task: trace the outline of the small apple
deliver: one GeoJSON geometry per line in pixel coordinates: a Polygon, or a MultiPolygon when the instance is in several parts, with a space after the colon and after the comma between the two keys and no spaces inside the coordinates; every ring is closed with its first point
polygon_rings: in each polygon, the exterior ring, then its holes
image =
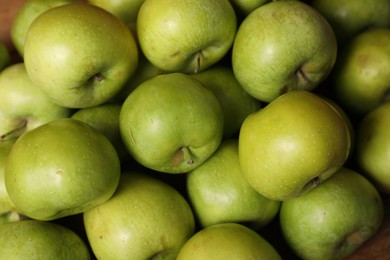
{"type": "Polygon", "coordinates": [[[180,251],[177,260],[201,260],[208,259],[219,260],[232,259],[230,260],[252,259],[281,260],[282,258],[272,245],[260,235],[247,227],[237,223],[221,223],[202,229],[193,235],[184,245],[180,251]]]}
{"type": "Polygon", "coordinates": [[[0,73],[0,140],[18,137],[23,133],[55,119],[70,117],[71,110],[56,104],[39,88],[32,83],[26,71],[24,63],[18,63],[10,65],[0,73]]]}
{"type": "Polygon", "coordinates": [[[260,194],[250,186],[244,177],[240,167],[238,156],[238,141],[235,139],[226,139],[221,144],[216,152],[207,160],[204,163],[187,174],[187,185],[188,197],[198,221],[202,227],[206,227],[216,224],[230,222],[241,223],[255,230],[258,230],[272,221],[279,212],[280,202],[268,199],[260,194]]]}
{"type": "Polygon", "coordinates": [[[224,138],[230,138],[235,137],[238,133],[242,123],[246,117],[248,115],[260,109],[261,105],[260,101],[254,98],[245,91],[238,82],[234,75],[233,71],[230,67],[217,65],[195,74],[191,74],[192,77],[200,81],[204,86],[212,91],[220,101],[224,116],[224,138]]]}
{"type": "Polygon", "coordinates": [[[390,103],[384,103],[366,114],[359,123],[357,130],[357,140],[355,152],[356,163],[360,168],[362,172],[381,192],[390,194],[390,174],[389,170],[390,154],[390,140],[389,136],[390,122],[390,103]]]}
{"type": "Polygon", "coordinates": [[[48,9],[71,2],[75,0],[29,0],[24,2],[18,10],[15,17],[13,18],[10,30],[10,34],[12,42],[18,53],[22,58],[24,53],[24,45],[27,32],[29,27],[35,18],[48,9]]]}
{"type": "Polygon", "coordinates": [[[25,221],[9,223],[0,226],[0,242],[1,246],[0,255],[0,259],[70,259],[87,260],[91,259],[90,253],[86,244],[75,232],[66,227],[53,223],[34,220],[25,220],[25,221]]]}
{"type": "Polygon", "coordinates": [[[362,175],[354,171],[347,168],[342,168],[314,190],[297,198],[289,200],[283,202],[280,210],[280,225],[283,236],[290,247],[301,259],[343,259],[352,253],[371,237],[376,233],[382,223],[383,217],[383,210],[382,199],[376,188],[362,175]]]}
{"type": "Polygon", "coordinates": [[[31,218],[39,220],[50,220],[81,213],[102,203],[110,198],[115,191],[119,181],[121,171],[119,158],[111,142],[100,132],[86,123],[75,119],[67,118],[52,121],[27,132],[18,138],[9,153],[5,167],[5,184],[9,196],[19,212],[31,218]]]}
{"type": "Polygon", "coordinates": [[[332,106],[326,100],[315,94],[304,90],[295,90],[283,94],[263,108],[247,117],[242,125],[239,136],[239,160],[244,175],[251,186],[265,197],[275,200],[287,200],[302,195],[318,186],[342,167],[349,155],[351,143],[349,128],[343,116],[332,106]]]}
{"type": "Polygon", "coordinates": [[[206,88],[198,81],[185,74],[177,72],[156,76],[140,84],[124,101],[120,115],[120,129],[123,141],[134,159],[147,168],[161,172],[172,173],[185,173],[197,167],[216,151],[223,137],[223,113],[220,103],[212,91],[206,88]]]}
{"type": "Polygon", "coordinates": [[[311,0],[310,4],[324,16],[331,25],[335,32],[337,38],[340,45],[342,45],[358,34],[368,29],[377,28],[385,28],[390,26],[390,1],[386,0],[372,0],[368,1],[364,0],[356,0],[352,1],[348,0],[311,0]]]}
{"type": "Polygon", "coordinates": [[[183,196],[171,186],[145,173],[132,171],[122,173],[120,182],[116,193],[106,202],[84,213],[84,224],[88,240],[96,257],[100,259],[174,259],[185,242],[191,237],[195,230],[195,222],[193,214],[189,205],[183,196]]]}
{"type": "Polygon", "coordinates": [[[8,66],[9,66],[11,61],[10,52],[8,48],[4,42],[0,42],[0,72],[8,66]]]}
{"type": "Polygon", "coordinates": [[[309,5],[300,1],[275,1],[260,6],[245,18],[238,29],[233,46],[232,55],[232,68],[237,79],[245,90],[260,101],[269,102],[284,93],[294,89],[312,90],[327,77],[335,64],[337,53],[337,43],[333,30],[329,24],[319,12],[309,5]]]}
{"type": "Polygon", "coordinates": [[[80,108],[96,106],[106,102],[115,96],[121,89],[126,81],[134,72],[137,66],[138,58],[138,49],[134,38],[129,29],[116,17],[107,11],[94,5],[81,2],[75,2],[55,7],[40,14],[32,23],[28,30],[25,41],[24,58],[27,72],[33,83],[39,87],[59,105],[72,108],[80,108]]]}
{"type": "Polygon", "coordinates": [[[390,89],[389,85],[390,79],[390,28],[376,29],[368,30],[359,34],[349,41],[344,47],[339,56],[333,72],[330,76],[333,84],[334,97],[349,113],[361,116],[365,114],[380,104],[389,100],[390,96],[390,89]]]}
{"type": "Polygon", "coordinates": [[[156,66],[165,71],[174,72],[197,73],[207,68],[216,63],[224,57],[230,49],[234,40],[237,24],[236,15],[232,6],[228,0],[199,0],[195,1],[187,0],[167,0],[163,1],[157,0],[145,0],[138,13],[137,26],[137,32],[139,43],[143,52],[148,59],[156,66]]]}

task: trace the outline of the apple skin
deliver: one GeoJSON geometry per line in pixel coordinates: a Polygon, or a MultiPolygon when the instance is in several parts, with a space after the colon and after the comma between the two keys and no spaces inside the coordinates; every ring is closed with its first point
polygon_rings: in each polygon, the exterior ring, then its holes
{"type": "Polygon", "coordinates": [[[388,130],[390,126],[390,103],[384,103],[365,115],[359,123],[357,131],[357,139],[355,153],[355,160],[362,172],[381,192],[390,194],[390,174],[389,170],[390,152],[390,141],[388,133],[388,130]]]}
{"type": "Polygon", "coordinates": [[[29,27],[35,18],[45,11],[51,8],[72,2],[75,0],[29,0],[25,1],[17,12],[15,17],[13,18],[10,30],[10,34],[12,42],[19,55],[23,58],[24,52],[24,45],[27,32],[29,27]]]}
{"type": "Polygon", "coordinates": [[[247,227],[237,223],[219,223],[200,230],[191,237],[185,244],[180,251],[177,260],[183,260],[226,259],[236,260],[245,259],[256,259],[281,260],[282,258],[272,245],[260,235],[247,227]]]}
{"type": "Polygon", "coordinates": [[[9,66],[11,61],[10,52],[8,48],[4,42],[0,42],[0,73],[3,70],[8,66],[9,66]]]}
{"type": "Polygon", "coordinates": [[[217,65],[195,74],[191,74],[190,76],[200,81],[203,85],[214,93],[220,102],[224,116],[224,139],[235,137],[238,133],[242,123],[246,117],[248,115],[256,111],[261,108],[261,102],[249,95],[241,86],[235,77],[232,69],[226,66],[217,65]]]}
{"type": "Polygon", "coordinates": [[[232,49],[232,68],[237,79],[245,90],[251,95],[263,102],[269,102],[284,93],[295,89],[312,90],[328,76],[335,63],[337,55],[337,44],[334,32],[329,24],[319,12],[307,4],[300,1],[275,1],[261,6],[249,14],[239,26],[232,49]]]}
{"type": "Polygon", "coordinates": [[[70,116],[71,110],[56,104],[39,88],[32,83],[26,71],[24,63],[17,63],[11,65],[4,69],[0,75],[0,139],[18,138],[23,133],[31,130],[41,125],[56,119],[65,118],[70,116]]]}
{"type": "Polygon", "coordinates": [[[185,74],[176,72],[155,76],[139,85],[127,98],[123,103],[119,123],[123,141],[134,159],[147,168],[164,173],[185,173],[197,167],[216,151],[223,137],[223,113],[220,103],[212,91],[206,88],[198,81],[185,74]]]}
{"type": "Polygon", "coordinates": [[[311,92],[300,90],[295,90],[282,95],[257,112],[250,115],[246,118],[241,128],[239,138],[239,158],[241,167],[245,177],[251,186],[265,197],[275,200],[287,200],[301,195],[315,188],[341,168],[349,156],[351,143],[349,129],[342,115],[324,99],[311,92]]]}
{"type": "Polygon", "coordinates": [[[69,108],[80,108],[96,106],[106,102],[115,96],[121,89],[126,81],[135,71],[138,61],[138,49],[134,38],[129,29],[116,17],[103,9],[90,4],[79,2],[75,2],[52,8],[39,15],[32,23],[27,33],[24,51],[24,60],[28,74],[34,84],[38,86],[58,104],[69,108]]]}
{"type": "Polygon", "coordinates": [[[383,29],[373,29],[360,33],[348,42],[340,53],[338,60],[330,77],[332,81],[334,96],[337,101],[341,105],[350,113],[356,116],[362,116],[380,104],[389,100],[390,94],[390,89],[389,85],[390,79],[390,27],[383,29]]]}
{"type": "Polygon", "coordinates": [[[165,71],[174,72],[194,73],[202,71],[221,60],[227,53],[230,49],[234,40],[237,26],[237,20],[236,15],[232,6],[228,0],[213,0],[215,1],[203,0],[194,1],[188,0],[167,0],[163,1],[157,0],[145,0],[138,13],[137,26],[137,32],[139,43],[144,54],[154,65],[165,71]]]}
{"type": "Polygon", "coordinates": [[[204,163],[187,174],[187,186],[188,198],[192,206],[195,216],[202,227],[207,227],[216,224],[230,222],[241,223],[255,230],[259,230],[273,220],[277,214],[281,203],[264,197],[251,187],[244,177],[240,167],[238,156],[238,141],[235,139],[225,139],[221,144],[216,152],[207,160],[204,163]]]}
{"type": "Polygon", "coordinates": [[[362,245],[366,241],[376,233],[382,223],[383,217],[383,207],[381,197],[377,189],[362,175],[354,171],[347,168],[342,168],[317,188],[302,196],[283,202],[280,211],[280,224],[282,233],[291,249],[299,256],[303,259],[342,259],[349,255],[362,245]]]}
{"type": "Polygon", "coordinates": [[[189,204],[181,194],[171,186],[166,183],[143,172],[132,171],[122,173],[120,182],[117,191],[110,200],[84,213],[84,224],[88,240],[96,257],[100,259],[174,259],[182,246],[192,235],[195,231],[195,220],[189,204]]]}
{"type": "Polygon", "coordinates": [[[33,219],[48,221],[81,213],[106,201],[113,195],[119,182],[121,169],[119,159],[115,149],[109,140],[100,132],[88,124],[75,119],[66,118],[52,121],[25,133],[16,140],[8,156],[5,168],[5,184],[9,196],[19,212],[33,219]]]}
{"type": "Polygon", "coordinates": [[[390,2],[387,0],[373,0],[369,1],[361,0],[356,0],[352,1],[346,0],[311,0],[310,4],[324,16],[331,25],[334,30],[340,46],[343,45],[356,35],[368,29],[379,28],[385,28],[390,26],[390,2]]]}
{"type": "Polygon", "coordinates": [[[87,246],[83,240],[78,235],[68,228],[54,223],[34,220],[26,220],[24,221],[16,222],[0,225],[0,241],[2,248],[0,251],[0,259],[70,259],[89,260],[91,257],[87,246]]]}

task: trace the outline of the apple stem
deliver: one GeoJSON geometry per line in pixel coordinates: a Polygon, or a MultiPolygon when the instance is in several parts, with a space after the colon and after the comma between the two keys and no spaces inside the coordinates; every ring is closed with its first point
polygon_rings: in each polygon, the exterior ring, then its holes
{"type": "Polygon", "coordinates": [[[304,66],[300,66],[300,68],[299,66],[295,73],[298,79],[298,81],[303,83],[303,86],[308,86],[310,83],[309,79],[307,78],[305,72],[304,74],[302,67],[304,66]]]}
{"type": "Polygon", "coordinates": [[[172,161],[172,163],[174,166],[178,165],[182,162],[184,161],[189,165],[193,164],[194,162],[191,156],[191,153],[188,147],[184,146],[183,146],[179,148],[179,150],[175,155],[172,161]]]}
{"type": "Polygon", "coordinates": [[[199,72],[201,68],[201,64],[200,66],[201,60],[202,52],[200,51],[196,53],[196,62],[197,62],[194,72],[195,74],[199,72]]]}
{"type": "Polygon", "coordinates": [[[27,125],[27,120],[22,120],[24,121],[21,121],[20,125],[8,132],[0,136],[0,141],[3,141],[9,138],[13,138],[19,136],[24,132],[25,132],[27,125]]]}

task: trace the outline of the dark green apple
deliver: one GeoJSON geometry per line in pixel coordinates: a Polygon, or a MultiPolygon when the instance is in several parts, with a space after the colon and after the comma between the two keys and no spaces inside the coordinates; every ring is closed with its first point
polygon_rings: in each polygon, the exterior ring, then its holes
{"type": "Polygon", "coordinates": [[[0,72],[4,69],[9,65],[11,61],[10,52],[8,48],[4,42],[0,42],[0,72]]]}

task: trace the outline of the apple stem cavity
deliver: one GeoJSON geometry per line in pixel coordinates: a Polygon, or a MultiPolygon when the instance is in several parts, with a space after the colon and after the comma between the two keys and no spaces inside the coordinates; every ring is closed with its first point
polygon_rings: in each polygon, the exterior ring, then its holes
{"type": "Polygon", "coordinates": [[[18,126],[10,131],[0,136],[0,141],[4,141],[8,139],[12,139],[16,137],[21,135],[22,133],[26,131],[27,125],[28,120],[24,119],[26,120],[22,120],[18,126]]]}

